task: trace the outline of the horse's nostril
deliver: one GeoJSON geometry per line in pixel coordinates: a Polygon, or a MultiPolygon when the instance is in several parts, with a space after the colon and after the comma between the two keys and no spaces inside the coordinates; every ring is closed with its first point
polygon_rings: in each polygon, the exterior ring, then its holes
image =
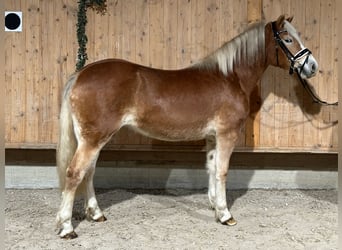
{"type": "Polygon", "coordinates": [[[314,62],[311,66],[311,70],[312,72],[316,72],[317,68],[316,64],[314,62]]]}

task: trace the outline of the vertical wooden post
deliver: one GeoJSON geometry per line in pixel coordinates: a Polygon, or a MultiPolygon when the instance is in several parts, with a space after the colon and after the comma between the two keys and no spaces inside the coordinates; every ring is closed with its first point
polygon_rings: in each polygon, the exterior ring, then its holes
{"type": "MultiPolygon", "coordinates": [[[[253,92],[251,98],[251,116],[247,119],[245,127],[245,147],[258,147],[260,140],[259,136],[260,124],[260,117],[259,108],[261,104],[260,93],[260,81],[257,88],[253,92]]],[[[247,5],[247,16],[249,24],[261,21],[262,17],[262,0],[248,0],[247,5]]]]}

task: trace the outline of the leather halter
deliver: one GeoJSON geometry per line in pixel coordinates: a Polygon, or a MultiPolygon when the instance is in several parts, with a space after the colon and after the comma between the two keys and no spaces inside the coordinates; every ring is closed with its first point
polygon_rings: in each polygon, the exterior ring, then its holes
{"type": "MultiPolygon", "coordinates": [[[[312,54],[310,50],[306,48],[303,49],[299,51],[294,55],[291,52],[286,46],[283,41],[280,37],[280,34],[284,32],[288,32],[285,30],[277,31],[276,28],[276,22],[272,22],[272,28],[274,37],[277,43],[281,48],[287,57],[290,62],[290,65],[289,74],[294,74],[292,73],[296,70],[295,65],[299,60],[305,56],[306,58],[304,62],[301,66],[299,72],[300,74],[302,71],[304,66],[307,62],[310,54],[312,54]]],[[[278,59],[278,49],[276,54],[277,58],[277,64],[279,64],[278,59]]]]}
{"type": "Polygon", "coordinates": [[[314,102],[323,105],[338,105],[338,102],[331,103],[321,100],[318,96],[312,89],[309,85],[307,81],[300,76],[301,73],[311,54],[312,54],[310,50],[306,48],[303,49],[299,51],[294,55],[291,52],[286,46],[280,37],[280,34],[284,32],[288,32],[285,30],[277,31],[276,26],[276,22],[272,22],[272,29],[275,41],[276,41],[276,52],[277,64],[279,67],[278,54],[278,44],[283,51],[290,62],[290,66],[289,73],[291,76],[295,71],[304,88],[308,93],[310,95],[314,102]],[[304,63],[299,67],[301,68],[295,67],[295,66],[298,61],[305,56],[306,57],[304,63]]]}

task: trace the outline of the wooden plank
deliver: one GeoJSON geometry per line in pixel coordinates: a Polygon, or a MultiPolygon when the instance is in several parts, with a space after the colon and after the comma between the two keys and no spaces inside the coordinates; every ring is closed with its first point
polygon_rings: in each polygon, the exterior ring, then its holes
{"type": "MultiPolygon", "coordinates": [[[[312,51],[313,55],[318,61],[320,67],[320,60],[319,56],[320,46],[320,30],[321,26],[320,21],[320,8],[316,7],[320,5],[320,0],[313,0],[306,3],[305,15],[306,19],[305,24],[305,30],[302,31],[302,38],[306,46],[312,51]]],[[[316,127],[319,127],[319,121],[315,117],[316,110],[319,108],[319,105],[313,103],[312,99],[305,91],[303,94],[303,112],[305,116],[303,127],[304,132],[303,135],[303,147],[317,147],[318,141],[317,142],[319,131],[316,127]]],[[[320,72],[319,74],[313,78],[308,82],[317,89],[319,84],[320,76],[319,78],[320,72]]]]}
{"type": "MultiPolygon", "coordinates": [[[[274,89],[276,96],[274,106],[275,114],[274,112],[275,127],[275,131],[274,146],[281,147],[287,147],[289,140],[288,132],[288,128],[289,118],[288,120],[289,107],[288,103],[290,91],[289,83],[290,79],[288,72],[282,69],[276,69],[275,80],[272,84],[274,84],[274,89]]],[[[279,15],[284,14],[290,13],[290,2],[288,1],[279,0],[278,3],[280,6],[280,12],[276,13],[276,19],[279,15]]]]}
{"type": "Polygon", "coordinates": [[[121,0],[117,0],[119,1],[112,1],[108,3],[107,8],[107,14],[105,15],[109,15],[109,22],[108,31],[110,42],[108,48],[108,56],[112,58],[122,58],[122,42],[123,28],[121,14],[122,16],[122,7],[123,1],[121,0]]]}
{"type": "Polygon", "coordinates": [[[67,61],[68,57],[67,46],[67,36],[59,36],[64,32],[66,23],[67,16],[66,1],[50,2],[40,1],[40,15],[41,37],[40,53],[41,57],[41,68],[42,72],[39,77],[40,79],[40,106],[43,107],[39,113],[38,120],[40,131],[38,141],[42,143],[47,142],[56,142],[58,135],[58,121],[60,102],[60,93],[68,74],[67,69],[67,61]],[[54,27],[54,31],[53,33],[49,27],[54,27]]]}
{"type": "Polygon", "coordinates": [[[136,19],[135,17],[136,24],[135,22],[136,30],[136,36],[135,40],[136,46],[136,62],[141,64],[144,65],[148,65],[149,63],[149,49],[150,51],[149,44],[149,5],[147,1],[143,0],[138,0],[135,4],[135,11],[136,19]]]}
{"type": "MultiPolygon", "coordinates": [[[[12,32],[7,34],[10,38],[11,43],[10,47],[12,56],[11,61],[12,79],[11,77],[12,82],[6,84],[11,91],[11,101],[10,108],[11,123],[6,125],[6,129],[10,134],[7,142],[19,143],[23,142],[25,137],[26,117],[27,117],[26,108],[26,90],[25,77],[27,68],[25,64],[26,58],[25,46],[26,40],[25,32],[12,32]]],[[[12,1],[11,7],[15,10],[22,10],[25,15],[25,1],[17,1],[13,2],[12,1]]],[[[27,29],[27,23],[25,19],[23,19],[23,29],[27,29]]]]}
{"type": "Polygon", "coordinates": [[[164,32],[163,25],[164,27],[163,20],[163,15],[164,1],[150,0],[149,3],[149,25],[150,37],[149,35],[150,59],[149,66],[159,68],[163,68],[163,58],[159,55],[163,55],[164,32]]]}
{"type": "MultiPolygon", "coordinates": [[[[333,51],[334,42],[333,44],[334,39],[332,30],[333,24],[334,6],[331,0],[321,2],[321,12],[320,16],[322,24],[322,28],[320,30],[320,50],[319,54],[320,62],[320,69],[322,73],[319,75],[320,79],[318,90],[318,94],[323,98],[329,100],[331,89],[333,88],[332,84],[333,76],[333,59],[332,61],[334,50],[333,51]]],[[[329,124],[329,117],[328,108],[323,107],[321,110],[320,119],[320,126],[318,138],[318,146],[322,148],[329,148],[332,143],[332,131],[331,127],[327,128],[327,121],[329,124]]]]}
{"type": "MultiPolygon", "coordinates": [[[[336,1],[331,0],[330,5],[328,4],[331,15],[330,17],[331,29],[330,33],[331,45],[330,50],[332,51],[329,53],[330,57],[329,60],[331,69],[331,73],[329,75],[330,79],[327,79],[328,83],[325,87],[327,91],[327,99],[331,102],[335,102],[338,98],[338,77],[336,72],[338,72],[337,63],[338,46],[337,33],[337,28],[338,26],[337,21],[338,13],[336,6],[336,1]]],[[[327,115],[327,119],[324,119],[323,122],[330,125],[330,132],[329,139],[326,144],[327,148],[333,148],[338,149],[338,140],[336,135],[338,134],[338,127],[337,125],[338,117],[337,113],[339,108],[335,107],[330,107],[325,110],[327,115]]]]}
{"type": "Polygon", "coordinates": [[[234,1],[230,0],[221,0],[219,4],[220,4],[220,11],[219,13],[220,15],[218,27],[219,31],[219,38],[218,36],[219,42],[219,46],[221,46],[225,43],[232,39],[234,36],[232,24],[233,18],[233,9],[234,1]]]}
{"type": "Polygon", "coordinates": [[[177,49],[177,45],[178,37],[183,35],[179,35],[178,29],[179,22],[173,22],[173,20],[177,20],[178,16],[178,0],[168,0],[170,1],[165,1],[163,11],[164,15],[163,22],[163,27],[165,34],[164,41],[163,60],[163,64],[165,69],[177,69],[178,65],[177,64],[177,54],[180,53],[177,49]]]}
{"type": "Polygon", "coordinates": [[[55,39],[59,41],[56,43],[55,54],[55,58],[56,62],[54,69],[54,79],[50,86],[49,92],[50,100],[47,105],[51,105],[51,115],[49,123],[50,123],[53,131],[51,141],[56,143],[58,139],[59,125],[58,121],[59,115],[62,89],[70,74],[74,71],[75,59],[75,53],[76,47],[74,47],[70,51],[68,45],[70,42],[72,45],[75,40],[76,34],[75,30],[75,25],[73,25],[74,28],[72,32],[62,37],[59,35],[66,31],[65,30],[68,25],[68,17],[67,0],[64,0],[55,2],[56,6],[56,19],[55,28],[56,26],[55,39]],[[68,68],[68,62],[71,58],[74,64],[70,71],[68,68]]]}
{"type": "MultiPolygon", "coordinates": [[[[254,169],[297,169],[314,170],[337,171],[337,154],[329,154],[295,153],[280,153],[272,152],[268,153],[234,152],[231,159],[231,164],[232,168],[247,169],[249,168],[254,169]]],[[[130,161],[130,164],[124,163],[126,167],[138,166],[142,168],[147,166],[152,167],[160,166],[160,162],[167,163],[174,168],[184,167],[184,163],[189,168],[199,168],[203,169],[203,165],[206,157],[204,151],[172,150],[168,151],[162,150],[158,151],[144,150],[126,150],[122,151],[104,150],[100,153],[98,165],[106,167],[116,167],[115,161],[130,161]]],[[[21,165],[25,164],[29,165],[42,164],[46,166],[55,166],[55,150],[49,149],[6,149],[6,165],[21,165]]]]}
{"type": "MultiPolygon", "coordinates": [[[[342,39],[338,39],[338,32],[340,21],[337,19],[339,18],[338,14],[341,9],[338,9],[338,5],[336,1],[332,1],[333,12],[332,15],[332,42],[333,40],[332,49],[333,51],[331,60],[333,64],[333,72],[331,84],[332,84],[330,93],[329,98],[330,102],[334,102],[334,101],[338,100],[338,87],[339,83],[338,78],[339,80],[338,73],[339,68],[338,63],[339,43],[342,39]]],[[[333,107],[330,107],[330,122],[335,125],[332,126],[331,137],[331,143],[328,147],[333,149],[338,150],[338,136],[339,132],[338,119],[339,115],[338,114],[338,107],[337,106],[333,107]]]]}
{"type": "Polygon", "coordinates": [[[205,43],[204,40],[205,32],[204,27],[207,20],[205,18],[204,11],[205,7],[204,2],[203,0],[198,0],[200,1],[191,1],[192,6],[191,7],[192,11],[191,30],[192,49],[191,58],[191,63],[194,63],[198,61],[203,58],[206,54],[204,54],[205,43]]]}
{"type": "Polygon", "coordinates": [[[41,69],[40,52],[41,46],[40,42],[39,7],[39,0],[34,0],[30,1],[24,1],[25,3],[23,8],[26,13],[25,23],[26,25],[24,31],[26,39],[25,44],[25,50],[26,54],[25,61],[26,66],[25,82],[21,82],[25,85],[26,89],[25,94],[26,92],[26,106],[25,135],[22,139],[25,141],[27,141],[39,143],[38,139],[40,126],[39,121],[39,117],[41,110],[41,104],[40,100],[41,96],[40,89],[40,81],[39,77],[41,74],[41,69]]]}
{"type": "Polygon", "coordinates": [[[205,52],[206,55],[210,54],[220,47],[219,38],[218,40],[220,30],[218,30],[219,24],[219,19],[220,1],[212,0],[205,0],[205,20],[207,20],[208,21],[204,23],[204,33],[205,31],[204,41],[206,45],[205,52]]]}
{"type": "MultiPolygon", "coordinates": [[[[67,41],[66,48],[66,54],[67,58],[66,65],[66,71],[64,75],[65,77],[62,84],[63,87],[68,78],[71,74],[75,72],[76,68],[77,53],[78,47],[76,32],[77,14],[77,10],[78,6],[76,1],[70,0],[66,0],[65,4],[66,5],[62,7],[66,13],[66,18],[64,21],[65,29],[64,29],[66,32],[65,36],[67,41]]],[[[61,89],[60,92],[61,94],[61,89]]]]}
{"type": "Polygon", "coordinates": [[[109,44],[109,35],[108,31],[109,27],[109,16],[106,12],[106,14],[102,14],[98,13],[94,10],[90,9],[88,9],[88,13],[92,15],[94,19],[94,23],[90,22],[86,25],[88,26],[89,24],[89,30],[93,30],[94,31],[94,35],[92,43],[93,43],[94,51],[94,59],[97,60],[105,59],[109,57],[109,52],[108,48],[109,44]]]}
{"type": "MultiPolygon", "coordinates": [[[[245,129],[245,146],[250,147],[257,147],[260,142],[260,112],[254,113],[260,104],[260,83],[259,81],[257,89],[253,93],[253,97],[251,100],[251,112],[253,112],[248,118],[246,122],[245,129]]],[[[248,0],[247,3],[247,19],[249,24],[253,24],[262,20],[262,0],[257,1],[255,0],[254,1],[248,0]]]]}
{"type": "Polygon", "coordinates": [[[97,16],[96,12],[91,9],[88,8],[87,11],[87,19],[88,21],[86,27],[86,35],[88,39],[87,46],[87,50],[88,60],[87,60],[85,65],[87,65],[90,63],[97,61],[97,57],[96,46],[99,46],[96,40],[96,31],[98,28],[96,22],[96,16],[97,16]]]}
{"type": "MultiPolygon", "coordinates": [[[[12,54],[13,46],[16,46],[12,42],[12,32],[6,32],[4,35],[4,53],[5,57],[4,62],[5,77],[4,75],[5,85],[5,96],[8,98],[4,98],[4,104],[6,108],[4,109],[5,121],[5,142],[11,141],[11,137],[12,131],[12,108],[12,104],[13,98],[9,98],[14,96],[12,84],[14,76],[12,73],[12,59],[15,54],[12,54]]],[[[8,10],[15,10],[17,7],[13,4],[17,3],[13,1],[6,1],[3,7],[8,10]]]]}
{"type": "MultiPolygon", "coordinates": [[[[199,145],[197,141],[197,144],[193,143],[194,144],[189,143],[181,145],[175,143],[171,144],[141,144],[137,145],[121,144],[106,144],[103,150],[111,150],[122,151],[126,150],[137,151],[141,150],[150,151],[162,150],[165,151],[174,151],[172,150],[181,151],[186,151],[190,150],[197,151],[201,151],[205,152],[205,148],[204,144],[199,145]]],[[[298,153],[321,154],[323,155],[328,154],[337,154],[336,150],[332,149],[328,150],[324,149],[310,148],[298,148],[294,147],[290,149],[288,148],[282,148],[270,146],[272,147],[245,148],[247,147],[236,147],[233,152],[239,152],[262,153],[298,153]]],[[[52,149],[56,150],[56,143],[24,143],[11,143],[6,145],[6,149],[52,149]]]]}
{"type": "Polygon", "coordinates": [[[135,0],[127,0],[123,2],[122,9],[122,24],[124,28],[125,32],[123,34],[122,47],[123,59],[127,59],[126,60],[135,62],[136,60],[136,24],[135,0]]]}
{"type": "Polygon", "coordinates": [[[177,26],[178,31],[177,42],[176,59],[177,65],[176,63],[176,68],[181,68],[188,67],[191,63],[191,51],[192,47],[191,32],[191,14],[192,16],[191,7],[191,1],[178,0],[178,15],[177,20],[178,28],[177,26]]]}
{"type": "MultiPolygon", "coordinates": [[[[56,52],[57,54],[60,49],[58,45],[60,44],[60,40],[64,38],[60,37],[60,29],[57,29],[57,23],[64,19],[57,19],[56,15],[59,15],[59,13],[57,14],[56,4],[53,2],[40,1],[40,21],[39,25],[41,26],[41,60],[42,74],[41,83],[42,101],[44,108],[39,116],[39,120],[40,128],[36,128],[42,131],[40,142],[48,141],[52,141],[52,135],[57,133],[51,133],[53,128],[53,117],[51,109],[53,105],[54,107],[53,99],[50,99],[50,95],[54,95],[54,93],[51,90],[50,86],[54,85],[59,79],[57,79],[57,71],[61,71],[56,65],[59,61],[56,56],[56,52]],[[55,32],[51,33],[51,30],[47,27],[55,27],[55,32]],[[53,44],[55,46],[50,46],[53,44]]],[[[58,116],[54,117],[58,119],[58,116]]],[[[54,104],[57,106],[57,103],[54,104]]],[[[56,92],[55,96],[57,96],[56,92]]]]}
{"type": "MultiPolygon", "coordinates": [[[[12,112],[14,105],[12,103],[15,97],[15,89],[12,85],[12,82],[14,82],[15,74],[13,63],[13,58],[16,54],[14,50],[16,46],[15,44],[15,40],[13,40],[14,32],[6,32],[4,35],[4,47],[5,57],[4,61],[5,77],[4,76],[5,84],[5,96],[8,98],[5,98],[4,102],[6,108],[4,109],[5,119],[5,143],[12,141],[12,134],[15,134],[16,127],[13,126],[14,122],[12,122],[13,117],[14,117],[12,112]]],[[[18,6],[18,2],[12,1],[5,1],[4,8],[8,10],[13,10],[20,9],[20,6],[18,6]]],[[[20,1],[19,4],[20,5],[20,1]]]]}
{"type": "Polygon", "coordinates": [[[234,36],[238,35],[243,32],[244,32],[247,27],[248,27],[247,8],[247,0],[236,0],[238,1],[233,1],[232,8],[233,6],[233,13],[232,18],[233,24],[234,36]]]}
{"type": "MultiPolygon", "coordinates": [[[[287,98],[288,104],[288,147],[299,147],[303,146],[304,140],[304,132],[303,128],[304,116],[302,111],[300,107],[304,106],[303,105],[303,89],[296,76],[289,77],[287,84],[288,84],[289,88],[289,94],[287,98]]],[[[289,5],[291,15],[296,16],[292,23],[300,33],[305,32],[305,23],[306,17],[304,13],[303,15],[303,10],[305,10],[305,1],[295,2],[290,0],[289,5]]],[[[304,39],[301,40],[306,44],[305,43],[304,39]]]]}
{"type": "Polygon", "coordinates": [[[247,11],[248,23],[251,24],[261,21],[262,17],[262,0],[248,0],[247,3],[247,11]]]}

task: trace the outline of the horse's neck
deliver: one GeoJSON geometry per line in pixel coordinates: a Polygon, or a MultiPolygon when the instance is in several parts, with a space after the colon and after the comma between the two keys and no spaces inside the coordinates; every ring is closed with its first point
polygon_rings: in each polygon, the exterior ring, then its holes
{"type": "Polygon", "coordinates": [[[246,94],[246,95],[250,96],[253,91],[255,88],[259,83],[263,74],[269,65],[266,63],[264,58],[260,58],[252,65],[243,65],[243,64],[238,67],[234,69],[235,73],[239,79],[240,81],[240,85],[242,89],[246,94]]]}

